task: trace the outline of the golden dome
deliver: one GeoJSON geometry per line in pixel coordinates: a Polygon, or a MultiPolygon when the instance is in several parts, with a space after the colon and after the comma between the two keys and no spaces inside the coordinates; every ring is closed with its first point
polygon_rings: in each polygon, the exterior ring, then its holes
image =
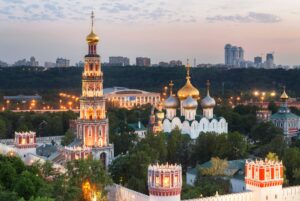
{"type": "Polygon", "coordinates": [[[97,43],[99,41],[99,37],[94,33],[94,13],[92,10],[91,19],[91,30],[90,34],[86,37],[86,41],[89,43],[97,43]]]}
{"type": "Polygon", "coordinates": [[[187,70],[186,83],[177,93],[178,98],[181,100],[183,100],[190,96],[194,99],[198,100],[199,98],[200,100],[200,94],[199,90],[195,88],[192,84],[190,80],[190,66],[188,62],[186,68],[187,70]]]}
{"type": "Polygon", "coordinates": [[[284,90],[281,96],[279,97],[282,99],[288,99],[289,97],[286,92],[284,87],[284,90]]]}
{"type": "Polygon", "coordinates": [[[200,98],[200,92],[194,87],[190,81],[190,79],[187,79],[187,81],[185,85],[177,92],[177,95],[180,100],[184,100],[185,99],[189,96],[193,96],[191,97],[197,100],[200,98]]]}
{"type": "Polygon", "coordinates": [[[99,41],[99,37],[93,32],[93,29],[90,34],[86,37],[86,41],[89,43],[97,43],[99,41]]]}

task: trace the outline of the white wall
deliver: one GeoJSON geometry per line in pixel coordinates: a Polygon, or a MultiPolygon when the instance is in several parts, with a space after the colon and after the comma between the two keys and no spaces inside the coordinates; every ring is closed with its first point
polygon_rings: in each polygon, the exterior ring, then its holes
{"type": "Polygon", "coordinates": [[[300,186],[297,186],[293,187],[283,188],[283,201],[300,201],[300,186]]]}
{"type": "Polygon", "coordinates": [[[148,201],[150,200],[149,196],[146,195],[132,190],[116,184],[114,184],[108,188],[108,201],[148,201]]]}

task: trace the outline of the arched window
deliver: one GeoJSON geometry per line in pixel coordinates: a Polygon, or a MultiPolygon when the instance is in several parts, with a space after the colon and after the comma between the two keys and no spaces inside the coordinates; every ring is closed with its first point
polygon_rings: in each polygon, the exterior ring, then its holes
{"type": "Polygon", "coordinates": [[[88,118],[88,119],[92,120],[93,118],[93,110],[94,109],[90,108],[88,110],[88,116],[87,114],[88,118]]]}

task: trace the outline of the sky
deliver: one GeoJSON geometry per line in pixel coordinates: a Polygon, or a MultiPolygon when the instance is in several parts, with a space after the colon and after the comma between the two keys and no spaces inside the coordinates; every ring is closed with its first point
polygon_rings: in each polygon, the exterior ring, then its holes
{"type": "Polygon", "coordinates": [[[188,58],[192,59],[196,58],[197,63],[224,63],[224,45],[228,43],[244,47],[246,60],[253,60],[254,56],[264,56],[269,52],[274,52],[275,64],[300,65],[300,0],[294,0],[149,0],[0,0],[0,60],[11,63],[17,60],[34,56],[42,64],[46,61],[55,61],[58,56],[70,59],[72,64],[82,60],[87,51],[87,45],[85,39],[90,30],[90,14],[93,9],[95,13],[95,29],[100,38],[98,49],[103,61],[107,62],[109,56],[126,56],[130,58],[131,63],[135,63],[135,58],[139,56],[146,56],[151,58],[153,63],[178,59],[184,61],[188,58]]]}

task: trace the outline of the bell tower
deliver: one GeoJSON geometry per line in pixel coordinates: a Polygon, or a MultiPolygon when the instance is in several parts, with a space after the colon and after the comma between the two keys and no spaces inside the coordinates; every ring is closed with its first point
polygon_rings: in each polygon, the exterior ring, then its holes
{"type": "Polygon", "coordinates": [[[106,167],[112,160],[113,156],[113,145],[109,143],[109,123],[106,114],[105,99],[103,95],[103,73],[101,67],[101,61],[100,57],[97,53],[97,45],[100,39],[94,32],[94,14],[92,11],[91,18],[91,32],[86,38],[88,46],[88,54],[84,58],[85,63],[83,72],[82,77],[82,95],[80,99],[80,116],[78,121],[77,119],[77,136],[82,142],[82,147],[92,148],[92,154],[94,159],[101,159],[106,167]]]}

